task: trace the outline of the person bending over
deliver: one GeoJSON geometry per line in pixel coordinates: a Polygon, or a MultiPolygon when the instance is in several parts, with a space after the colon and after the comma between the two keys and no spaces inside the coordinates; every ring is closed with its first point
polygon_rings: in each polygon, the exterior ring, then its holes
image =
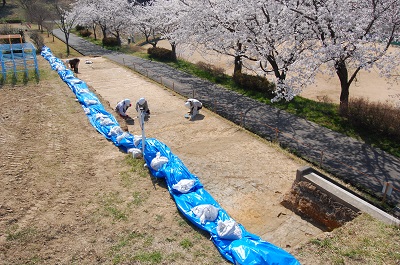
{"type": "Polygon", "coordinates": [[[188,114],[190,115],[190,119],[192,119],[198,114],[200,109],[202,109],[202,104],[199,100],[191,98],[190,98],[185,102],[185,106],[190,109],[189,110],[188,114]]]}
{"type": "Polygon", "coordinates": [[[124,118],[128,118],[129,117],[126,113],[127,109],[132,106],[131,105],[130,99],[125,99],[119,102],[118,102],[115,108],[115,110],[120,116],[124,118]]]}
{"type": "Polygon", "coordinates": [[[137,112],[139,112],[139,111],[143,110],[146,115],[150,115],[150,112],[147,101],[144,97],[140,98],[136,103],[136,107],[135,107],[137,112]]]}
{"type": "Polygon", "coordinates": [[[76,58],[68,60],[67,59],[67,64],[69,64],[70,68],[76,73],[78,73],[78,70],[80,59],[76,58]]]}

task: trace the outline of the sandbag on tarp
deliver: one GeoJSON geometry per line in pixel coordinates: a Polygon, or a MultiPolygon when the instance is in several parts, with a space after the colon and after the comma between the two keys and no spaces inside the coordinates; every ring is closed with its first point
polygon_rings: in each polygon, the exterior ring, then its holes
{"type": "Polygon", "coordinates": [[[231,240],[221,238],[218,234],[217,227],[219,222],[229,221],[233,220],[226,211],[222,209],[209,193],[204,189],[201,183],[195,175],[191,174],[184,164],[171,151],[166,145],[155,139],[147,139],[146,143],[144,156],[146,163],[150,163],[158,153],[168,158],[168,162],[156,171],[149,168],[150,172],[158,177],[164,177],[171,195],[172,195],[179,211],[190,221],[199,228],[209,232],[214,243],[222,255],[231,262],[237,264],[284,264],[295,265],[300,264],[293,256],[284,250],[261,239],[257,236],[248,232],[241,224],[237,224],[240,234],[240,239],[231,240]],[[219,209],[218,216],[214,221],[202,223],[200,218],[194,214],[192,210],[194,207],[205,204],[211,204],[219,209]],[[190,192],[186,193],[177,192],[172,186],[185,179],[194,179],[196,183],[190,192]]]}
{"type": "Polygon", "coordinates": [[[118,123],[115,118],[106,111],[102,105],[91,106],[88,108],[83,105],[82,107],[86,108],[85,112],[91,124],[102,134],[108,139],[111,140],[109,133],[112,127],[117,126],[118,126],[118,123]],[[106,119],[110,121],[108,122],[104,122],[106,119]]]}
{"type": "Polygon", "coordinates": [[[194,191],[189,193],[183,194],[177,194],[173,193],[172,195],[178,208],[183,215],[187,218],[195,225],[199,228],[206,231],[210,233],[216,229],[218,220],[227,220],[231,218],[228,215],[208,192],[203,188],[199,188],[194,191]],[[219,209],[217,218],[213,221],[208,221],[203,224],[200,218],[193,212],[193,208],[200,205],[204,205],[205,204],[210,204],[219,209]]]}
{"type": "Polygon", "coordinates": [[[75,95],[78,101],[84,109],[84,111],[93,127],[104,136],[126,152],[130,149],[136,147],[134,144],[134,136],[129,133],[125,133],[123,132],[115,134],[111,133],[111,129],[120,126],[113,115],[107,112],[95,94],[90,91],[86,83],[75,76],[73,72],[65,67],[64,62],[52,55],[51,50],[47,47],[43,47],[41,54],[46,60],[48,60],[53,70],[56,70],[61,79],[66,83],[75,95]]]}
{"type": "Polygon", "coordinates": [[[147,164],[150,165],[152,160],[156,157],[158,151],[163,156],[168,158],[168,163],[164,164],[158,171],[156,171],[150,167],[149,168],[151,174],[156,177],[165,178],[167,182],[168,188],[170,192],[174,192],[172,187],[176,184],[181,180],[186,179],[191,179],[195,181],[192,191],[203,186],[202,185],[199,180],[198,177],[191,173],[177,156],[172,153],[169,147],[164,144],[156,139],[152,138],[147,138],[145,143],[145,147],[144,158],[147,164]]]}

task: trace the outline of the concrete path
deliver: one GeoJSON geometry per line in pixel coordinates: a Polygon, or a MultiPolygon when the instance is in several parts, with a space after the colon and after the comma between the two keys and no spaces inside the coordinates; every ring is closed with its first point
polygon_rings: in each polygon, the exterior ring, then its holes
{"type": "MultiPolygon", "coordinates": [[[[116,52],[109,51],[87,41],[71,33],[69,41],[70,46],[85,56],[103,56],[115,62],[130,68],[160,83],[186,97],[194,97],[198,99],[209,109],[254,133],[270,141],[279,141],[280,145],[288,149],[344,181],[378,196],[382,196],[382,189],[385,182],[391,182],[394,186],[392,194],[387,200],[396,205],[396,215],[400,213],[400,159],[369,145],[338,133],[296,116],[257,101],[209,82],[174,69],[164,64],[116,52]]],[[[54,35],[65,42],[64,34],[59,30],[54,30],[54,35]]]]}

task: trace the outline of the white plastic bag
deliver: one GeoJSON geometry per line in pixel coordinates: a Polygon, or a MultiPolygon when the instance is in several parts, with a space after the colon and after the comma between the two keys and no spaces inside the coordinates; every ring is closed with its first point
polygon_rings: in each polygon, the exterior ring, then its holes
{"type": "Polygon", "coordinates": [[[160,152],[157,152],[156,155],[156,157],[152,159],[151,164],[150,163],[151,168],[152,168],[157,171],[161,168],[162,165],[168,162],[168,158],[160,155],[160,152]]]}
{"type": "Polygon", "coordinates": [[[86,115],[90,114],[91,112],[89,108],[83,107],[84,111],[86,115]]]}
{"type": "Polygon", "coordinates": [[[119,144],[121,140],[129,136],[129,133],[125,132],[121,133],[123,134],[117,136],[116,140],[119,144]]]}
{"type": "Polygon", "coordinates": [[[117,135],[123,134],[125,132],[119,127],[121,126],[115,126],[111,128],[108,134],[108,136],[117,135]]]}
{"type": "Polygon", "coordinates": [[[127,150],[128,153],[132,153],[133,158],[140,158],[142,155],[142,151],[140,149],[136,148],[131,148],[127,150]]]}
{"type": "Polygon", "coordinates": [[[142,141],[142,136],[140,135],[134,135],[134,145],[137,147],[142,141]]]}
{"type": "Polygon", "coordinates": [[[86,105],[94,105],[98,104],[98,101],[96,100],[89,99],[85,99],[84,101],[86,105]]]}
{"type": "Polygon", "coordinates": [[[219,237],[224,239],[233,240],[241,239],[242,237],[242,231],[236,221],[232,220],[228,220],[224,221],[218,221],[217,228],[217,232],[219,237]]]}
{"type": "Polygon", "coordinates": [[[180,192],[181,193],[185,193],[189,192],[192,187],[194,186],[195,182],[195,180],[191,179],[182,179],[176,184],[172,185],[172,188],[180,192]]]}
{"type": "Polygon", "coordinates": [[[114,122],[109,118],[101,118],[100,120],[100,124],[103,126],[108,126],[114,124],[114,122]]]}
{"type": "Polygon", "coordinates": [[[202,204],[204,205],[199,205],[195,207],[192,208],[192,212],[200,219],[201,224],[205,224],[206,221],[209,221],[213,222],[218,216],[219,209],[216,207],[210,204],[202,204]]]}
{"type": "Polygon", "coordinates": [[[97,118],[95,119],[103,119],[108,118],[108,116],[102,113],[96,113],[95,117],[97,118]]]}

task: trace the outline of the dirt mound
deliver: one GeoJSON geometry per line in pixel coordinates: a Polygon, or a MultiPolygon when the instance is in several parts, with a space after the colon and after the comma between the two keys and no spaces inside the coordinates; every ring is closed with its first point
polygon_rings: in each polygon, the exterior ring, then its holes
{"type": "Polygon", "coordinates": [[[318,224],[324,226],[329,231],[339,227],[352,220],[360,214],[341,203],[336,201],[326,193],[318,189],[316,186],[309,182],[305,181],[295,182],[291,190],[284,198],[282,202],[282,205],[302,216],[311,219],[318,224]]]}

